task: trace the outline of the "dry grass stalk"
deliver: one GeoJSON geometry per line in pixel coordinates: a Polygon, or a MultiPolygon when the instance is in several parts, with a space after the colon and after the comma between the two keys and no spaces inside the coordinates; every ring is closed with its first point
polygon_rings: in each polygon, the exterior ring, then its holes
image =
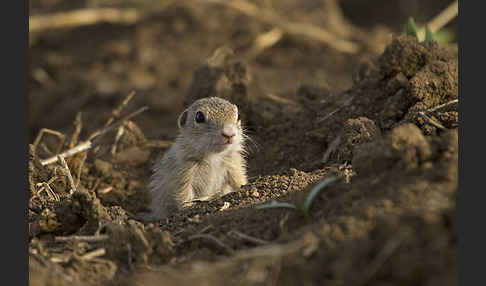
{"type": "Polygon", "coordinates": [[[44,144],[46,143],[42,142],[39,144],[41,149],[49,155],[52,156],[55,154],[44,144]]]}
{"type": "Polygon", "coordinates": [[[128,243],[126,247],[127,247],[127,260],[129,267],[130,270],[133,271],[135,270],[132,260],[132,256],[133,256],[132,252],[132,248],[130,243],[128,243]]]}
{"type": "Polygon", "coordinates": [[[317,119],[317,122],[320,123],[324,122],[326,120],[345,107],[349,106],[350,104],[353,100],[355,96],[352,96],[346,100],[342,105],[331,112],[327,115],[321,118],[317,119]]]}
{"type": "Polygon", "coordinates": [[[93,140],[94,144],[103,135],[109,132],[110,131],[115,129],[122,125],[124,122],[140,114],[148,109],[148,106],[144,106],[133,112],[124,117],[116,122],[109,125],[101,129],[96,131],[91,135],[90,134],[89,140],[93,140]]]}
{"type": "Polygon", "coordinates": [[[96,191],[98,187],[101,182],[101,178],[97,178],[94,184],[94,185],[90,191],[90,192],[94,192],[96,191]]]}
{"type": "Polygon", "coordinates": [[[417,34],[419,39],[421,40],[425,39],[425,26],[427,26],[430,30],[430,31],[434,33],[436,32],[446,25],[458,15],[458,1],[455,1],[442,11],[426,24],[426,25],[420,29],[419,30],[417,34]]]}
{"type": "Polygon", "coordinates": [[[339,107],[334,110],[325,116],[323,117],[318,119],[317,122],[319,123],[323,122],[327,119],[334,115],[334,114],[339,111],[344,107],[342,106],[340,107],[339,107]]]}
{"type": "Polygon", "coordinates": [[[74,121],[75,129],[72,136],[69,144],[69,148],[72,148],[78,143],[78,139],[80,134],[82,130],[82,113],[80,112],[78,112],[74,121]]]}
{"type": "Polygon", "coordinates": [[[359,48],[356,43],[351,42],[340,38],[321,28],[307,23],[294,22],[290,22],[283,19],[273,11],[259,7],[247,1],[241,0],[225,1],[227,0],[210,0],[203,3],[214,3],[226,6],[236,10],[246,15],[273,25],[285,32],[289,34],[300,36],[304,36],[320,42],[324,43],[341,52],[355,54],[359,48]]]}
{"type": "Polygon", "coordinates": [[[58,156],[58,160],[63,168],[68,178],[69,183],[71,187],[71,189],[69,193],[72,194],[76,191],[76,186],[74,183],[74,181],[69,168],[63,156],[59,155],[58,156]]]}
{"type": "Polygon", "coordinates": [[[98,193],[99,194],[106,194],[112,191],[113,189],[113,187],[112,186],[108,186],[104,188],[99,190],[98,193]]]}
{"type": "Polygon", "coordinates": [[[96,258],[102,256],[106,254],[106,250],[105,248],[101,248],[87,253],[80,257],[83,260],[93,260],[91,259],[96,258]]]}
{"type": "Polygon", "coordinates": [[[300,105],[298,103],[292,100],[284,98],[280,96],[278,96],[272,93],[266,92],[262,94],[267,98],[279,103],[283,104],[287,104],[296,106],[300,105]]]}
{"type": "MultiPolygon", "coordinates": [[[[60,154],[58,154],[64,158],[69,157],[89,149],[97,143],[96,141],[103,135],[116,128],[122,125],[126,121],[138,115],[149,108],[145,106],[131,113],[114,123],[111,123],[117,118],[118,118],[121,112],[134,96],[136,92],[131,92],[117,108],[112,112],[112,116],[110,117],[104,127],[96,131],[90,135],[87,141],[81,143],[76,146],[69,149],[60,154]]],[[[65,140],[65,135],[57,131],[52,130],[43,128],[40,132],[33,144],[35,149],[37,145],[40,141],[44,133],[48,133],[53,134],[59,137],[61,141],[58,152],[56,154],[62,150],[62,146],[65,140]]],[[[43,166],[54,163],[58,161],[58,155],[46,159],[40,161],[43,166]]],[[[81,123],[79,123],[75,126],[79,126],[76,130],[81,130],[81,123]]],[[[82,115],[78,114],[79,118],[76,122],[81,122],[81,116],[82,115]]],[[[74,134],[71,141],[75,140],[74,139],[74,134]]]]}
{"type": "Polygon", "coordinates": [[[106,127],[108,126],[116,120],[116,119],[120,117],[121,113],[123,110],[133,98],[136,94],[136,92],[135,91],[131,91],[125,98],[119,106],[112,111],[112,115],[106,122],[104,127],[106,127]]]}
{"type": "Polygon", "coordinates": [[[271,244],[250,249],[244,251],[240,251],[234,255],[234,260],[244,260],[259,257],[266,257],[264,256],[273,257],[280,257],[289,254],[297,252],[302,249],[308,246],[309,243],[304,239],[300,239],[298,240],[283,244],[271,244]]]}
{"type": "Polygon", "coordinates": [[[446,130],[447,128],[442,125],[441,123],[425,114],[424,112],[419,112],[420,115],[429,123],[437,128],[442,130],[446,130]]]}
{"type": "Polygon", "coordinates": [[[140,240],[146,248],[149,248],[150,246],[150,244],[143,232],[140,228],[135,228],[134,230],[135,234],[139,237],[140,240]]]}
{"type": "Polygon", "coordinates": [[[135,9],[123,9],[123,10],[111,8],[102,8],[98,9],[83,9],[65,12],[62,12],[50,14],[33,16],[29,17],[29,32],[39,32],[52,29],[61,28],[69,28],[90,25],[105,22],[105,23],[122,24],[128,25],[137,22],[142,16],[140,12],[135,9]]]}
{"type": "Polygon", "coordinates": [[[72,255],[68,254],[61,254],[59,255],[54,255],[50,258],[50,262],[55,263],[60,263],[64,264],[69,262],[72,258],[72,255]]]}
{"type": "Polygon", "coordinates": [[[36,186],[41,188],[38,190],[36,195],[38,195],[43,191],[45,191],[51,200],[52,199],[58,201],[60,201],[60,197],[54,192],[50,186],[50,183],[52,183],[58,177],[55,177],[50,179],[49,182],[46,182],[38,183],[36,186]]]}
{"type": "Polygon", "coordinates": [[[458,15],[458,1],[452,2],[449,6],[436,16],[430,21],[429,21],[427,25],[432,32],[436,32],[437,31],[443,27],[458,15]]]}
{"type": "Polygon", "coordinates": [[[213,241],[216,244],[222,248],[229,254],[233,254],[234,252],[234,250],[229,247],[221,241],[215,237],[209,234],[198,234],[190,236],[187,238],[188,241],[200,238],[198,239],[205,239],[213,241]]]}
{"type": "Polygon", "coordinates": [[[237,237],[248,241],[259,245],[265,245],[269,243],[268,241],[262,239],[247,235],[236,230],[231,230],[228,234],[228,235],[237,237]]]}
{"type": "Polygon", "coordinates": [[[172,143],[172,141],[162,140],[148,140],[144,145],[144,147],[149,148],[155,148],[166,149],[170,147],[172,143]]]}
{"type": "Polygon", "coordinates": [[[266,49],[270,48],[271,47],[280,41],[283,35],[283,31],[279,28],[274,28],[269,31],[260,35],[255,39],[253,47],[250,50],[246,56],[247,60],[251,60],[258,56],[260,54],[266,49]]]}
{"type": "Polygon", "coordinates": [[[87,158],[87,152],[85,152],[83,158],[82,157],[80,165],[78,169],[77,176],[76,189],[79,185],[81,180],[81,175],[82,169],[87,158]]]}
{"type": "Polygon", "coordinates": [[[454,99],[456,100],[452,100],[448,102],[437,106],[429,109],[428,108],[427,112],[433,112],[437,110],[453,104],[458,103],[458,99],[454,99]]]}
{"type": "Polygon", "coordinates": [[[62,146],[63,146],[66,139],[66,136],[63,134],[57,131],[45,128],[42,128],[39,132],[33,144],[34,150],[36,150],[37,146],[41,140],[45,133],[51,134],[56,136],[58,137],[60,142],[59,143],[57,148],[55,152],[55,154],[57,154],[62,150],[62,146]]]}
{"type": "Polygon", "coordinates": [[[59,236],[55,237],[55,241],[63,242],[68,241],[87,242],[98,242],[103,241],[108,239],[109,237],[108,235],[104,235],[86,236],[78,236],[74,235],[72,236],[59,236]]]}
{"type": "Polygon", "coordinates": [[[329,145],[329,146],[324,154],[322,159],[322,163],[326,164],[332,152],[336,150],[339,145],[340,144],[342,135],[338,135],[329,145]]]}
{"type": "Polygon", "coordinates": [[[125,128],[122,126],[121,125],[118,129],[115,139],[115,140],[112,146],[111,150],[111,154],[114,156],[117,150],[118,143],[122,136],[123,136],[125,128]]]}
{"type": "Polygon", "coordinates": [[[89,149],[92,145],[90,141],[86,141],[81,143],[74,147],[65,151],[58,155],[51,157],[47,159],[41,160],[41,164],[44,166],[50,164],[58,162],[58,156],[65,158],[69,157],[89,149]]]}
{"type": "Polygon", "coordinates": [[[363,274],[356,280],[356,284],[352,283],[358,286],[365,285],[369,282],[383,266],[386,262],[395,252],[403,242],[403,237],[399,236],[394,237],[385,244],[375,259],[370,263],[368,265],[363,272],[363,274]]]}

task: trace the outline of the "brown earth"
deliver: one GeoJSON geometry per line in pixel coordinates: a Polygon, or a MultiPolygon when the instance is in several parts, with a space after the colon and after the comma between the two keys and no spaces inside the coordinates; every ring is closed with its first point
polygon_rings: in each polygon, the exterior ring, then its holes
{"type": "MultiPolygon", "coordinates": [[[[30,123],[32,143],[40,128],[60,129],[67,138],[61,149],[73,147],[101,127],[131,90],[138,92],[123,112],[123,116],[145,104],[151,109],[123,124],[124,132],[114,145],[116,131],[106,134],[95,149],[66,158],[75,185],[80,177],[75,193],[63,168],[56,163],[42,166],[40,160],[52,155],[58,146],[55,137],[49,134],[34,148],[30,147],[29,256],[31,285],[222,285],[458,285],[456,206],[458,171],[458,73],[457,46],[420,43],[407,36],[378,37],[380,29],[364,30],[341,18],[362,50],[356,55],[347,55],[310,40],[286,35],[278,43],[255,56],[252,51],[254,39],[270,27],[229,9],[217,9],[213,6],[182,3],[170,5],[135,25],[125,26],[105,24],[43,34],[33,41],[30,50],[30,123]],[[148,203],[144,188],[150,174],[150,165],[167,147],[176,134],[176,119],[183,106],[196,98],[208,95],[226,97],[240,106],[246,127],[251,138],[248,157],[250,182],[239,191],[211,201],[197,203],[158,223],[143,224],[131,216],[148,203]],[[319,193],[306,216],[302,211],[281,208],[257,209],[257,205],[274,200],[301,205],[310,189],[323,179],[340,174],[344,179],[327,186],[319,193]],[[220,58],[216,48],[229,45],[235,53],[220,58]],[[73,125],[79,110],[83,116],[73,125]]],[[[282,0],[280,10],[290,19],[332,27],[321,15],[330,11],[319,6],[311,10],[282,0]]],[[[45,12],[41,4],[30,4],[40,12],[45,12]]]]}

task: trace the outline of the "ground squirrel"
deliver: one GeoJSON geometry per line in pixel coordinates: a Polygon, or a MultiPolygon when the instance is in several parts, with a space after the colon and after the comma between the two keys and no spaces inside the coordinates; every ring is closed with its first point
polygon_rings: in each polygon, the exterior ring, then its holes
{"type": "Polygon", "coordinates": [[[161,159],[154,164],[152,177],[148,186],[151,198],[150,212],[139,215],[142,220],[160,220],[180,208],[198,200],[205,200],[234,191],[247,183],[246,165],[244,143],[246,136],[243,131],[237,106],[224,99],[217,97],[209,97],[197,100],[179,115],[178,119],[179,133],[174,143],[161,159]]]}

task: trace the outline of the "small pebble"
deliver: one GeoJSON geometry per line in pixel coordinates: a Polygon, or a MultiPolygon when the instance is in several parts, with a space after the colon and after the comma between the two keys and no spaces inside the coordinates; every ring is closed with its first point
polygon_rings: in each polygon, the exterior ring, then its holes
{"type": "Polygon", "coordinates": [[[251,190],[252,194],[252,196],[258,198],[260,195],[257,189],[256,188],[252,188],[251,190]]]}
{"type": "Polygon", "coordinates": [[[221,211],[225,210],[229,208],[231,204],[228,202],[224,202],[223,206],[220,208],[220,212],[221,211]]]}

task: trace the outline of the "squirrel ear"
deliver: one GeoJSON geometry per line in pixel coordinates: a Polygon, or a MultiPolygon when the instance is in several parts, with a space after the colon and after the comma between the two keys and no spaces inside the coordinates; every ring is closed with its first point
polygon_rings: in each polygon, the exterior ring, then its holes
{"type": "Polygon", "coordinates": [[[186,124],[188,112],[187,110],[183,110],[185,111],[179,116],[178,120],[178,124],[179,128],[181,128],[186,124]]]}

